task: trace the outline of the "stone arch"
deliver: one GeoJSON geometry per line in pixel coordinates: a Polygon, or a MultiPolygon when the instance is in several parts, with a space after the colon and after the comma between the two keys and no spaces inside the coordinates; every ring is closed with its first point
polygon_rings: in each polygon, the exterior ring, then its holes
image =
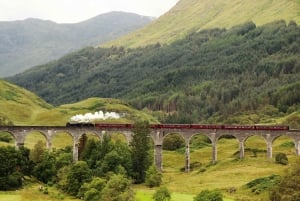
{"type": "Polygon", "coordinates": [[[48,132],[51,136],[51,148],[59,149],[64,148],[67,146],[73,146],[74,138],[73,134],[70,132],[66,130],[58,130],[56,131],[48,131],[48,132]]]}
{"type": "Polygon", "coordinates": [[[295,155],[295,151],[297,142],[297,140],[291,136],[286,134],[280,134],[282,135],[275,136],[272,140],[273,149],[273,153],[276,155],[278,153],[284,153],[288,155],[295,155]]]}
{"type": "Polygon", "coordinates": [[[284,134],[279,134],[275,136],[273,136],[272,141],[273,144],[278,138],[285,137],[293,140],[293,142],[296,142],[298,140],[296,139],[292,136],[286,133],[282,133],[284,134]]]}
{"type": "Polygon", "coordinates": [[[112,136],[113,138],[113,135],[120,135],[124,137],[124,138],[127,142],[127,144],[131,144],[130,143],[132,139],[132,135],[133,135],[132,131],[105,131],[105,134],[108,134],[112,136]]]}
{"type": "Polygon", "coordinates": [[[202,165],[207,164],[212,162],[216,162],[217,158],[217,154],[216,139],[215,141],[216,134],[214,133],[196,132],[198,133],[191,133],[188,139],[188,145],[186,153],[186,172],[188,172],[194,168],[200,168],[202,165]],[[199,140],[199,142],[193,142],[193,140],[199,140]],[[190,150],[190,146],[192,150],[191,152],[190,150]],[[201,138],[202,135],[202,140],[201,138]],[[194,145],[192,144],[195,143],[194,145]]]}
{"type": "Polygon", "coordinates": [[[163,139],[166,139],[164,138],[170,135],[175,134],[181,136],[184,140],[186,138],[184,134],[185,133],[180,132],[176,132],[175,130],[175,132],[170,131],[164,132],[163,133],[163,139]]]}
{"type": "Polygon", "coordinates": [[[51,147],[51,141],[50,137],[46,134],[46,131],[42,130],[29,130],[24,133],[24,146],[28,147],[28,148],[32,149],[37,142],[40,141],[44,141],[44,139],[46,144],[45,144],[47,148],[51,147]]]}
{"type": "Polygon", "coordinates": [[[162,153],[162,157],[164,162],[161,164],[165,172],[166,171],[172,171],[173,168],[177,169],[175,170],[182,169],[180,170],[185,170],[185,166],[186,166],[185,162],[186,146],[187,140],[184,135],[184,133],[176,131],[167,131],[163,132],[161,145],[162,153]],[[168,150],[164,149],[164,144],[166,147],[166,139],[173,136],[178,136],[183,142],[183,148],[185,149],[179,151],[175,151],[178,149],[168,150]]]}
{"type": "Polygon", "coordinates": [[[89,131],[87,132],[83,132],[79,134],[78,139],[79,139],[84,135],[86,135],[88,138],[89,136],[96,139],[100,141],[102,140],[103,134],[95,131],[89,131]]]}
{"type": "Polygon", "coordinates": [[[63,133],[65,133],[71,137],[74,138],[74,134],[71,132],[67,130],[57,130],[53,131],[51,136],[52,138],[57,135],[63,133]]]}
{"type": "Polygon", "coordinates": [[[192,133],[189,137],[188,139],[190,144],[190,140],[194,137],[198,135],[202,135],[207,137],[210,141],[212,144],[215,140],[214,136],[215,138],[215,133],[202,133],[196,132],[198,133],[192,133]]]}
{"type": "Polygon", "coordinates": [[[218,147],[219,150],[223,150],[222,151],[218,152],[218,158],[222,160],[227,159],[239,158],[243,158],[243,150],[240,149],[243,147],[243,146],[238,138],[235,134],[228,133],[224,133],[222,134],[217,136],[216,139],[216,143],[218,147]]]}
{"type": "Polygon", "coordinates": [[[1,131],[0,132],[0,137],[3,137],[3,141],[2,139],[3,144],[11,145],[15,145],[16,146],[18,142],[17,143],[17,138],[13,132],[7,130],[3,130],[1,131]],[[8,142],[10,141],[9,137],[5,137],[6,139],[5,138],[4,140],[4,136],[8,136],[5,134],[8,134],[11,138],[12,136],[12,141],[14,142],[8,142]]]}
{"type": "Polygon", "coordinates": [[[271,144],[265,136],[254,133],[249,133],[251,134],[248,134],[242,139],[245,147],[245,153],[246,157],[250,156],[251,157],[257,157],[261,155],[266,155],[271,158],[271,154],[272,150],[268,150],[271,148],[269,147],[271,144]],[[259,142],[258,144],[257,141],[259,142]],[[250,138],[250,142],[249,140],[250,138]],[[261,140],[259,141],[257,140],[261,140]]]}
{"type": "Polygon", "coordinates": [[[185,137],[182,133],[178,132],[168,132],[168,133],[164,135],[162,141],[162,146],[164,150],[164,146],[167,138],[173,135],[174,136],[179,136],[183,143],[183,148],[187,142],[186,143],[186,139],[185,137]]]}

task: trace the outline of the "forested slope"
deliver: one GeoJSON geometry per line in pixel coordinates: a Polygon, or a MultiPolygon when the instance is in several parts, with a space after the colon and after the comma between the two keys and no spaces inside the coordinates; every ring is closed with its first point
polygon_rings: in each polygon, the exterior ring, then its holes
{"type": "Polygon", "coordinates": [[[300,22],[300,0],[277,0],[273,1],[267,0],[258,0],[260,1],[247,0],[180,0],[171,10],[157,20],[141,29],[119,38],[106,44],[107,48],[112,45],[119,46],[134,47],[143,46],[159,42],[163,44],[172,42],[178,39],[181,39],[191,32],[207,29],[216,28],[230,28],[237,25],[242,24],[248,21],[252,21],[258,26],[277,20],[284,20],[289,21],[293,20],[299,24],[300,22]]]}
{"type": "Polygon", "coordinates": [[[251,123],[267,122],[272,123],[272,117],[292,114],[292,118],[299,118],[300,86],[300,27],[294,22],[277,21],[269,24],[257,27],[251,22],[240,25],[228,30],[222,29],[211,29],[191,34],[184,38],[169,45],[162,46],[158,44],[143,48],[127,49],[121,47],[103,48],[86,48],[45,65],[36,67],[24,73],[11,78],[9,80],[38,94],[51,103],[58,104],[78,101],[92,96],[121,98],[128,101],[137,108],[148,108],[154,111],[163,111],[168,113],[168,117],[160,117],[163,122],[200,122],[251,123]]]}

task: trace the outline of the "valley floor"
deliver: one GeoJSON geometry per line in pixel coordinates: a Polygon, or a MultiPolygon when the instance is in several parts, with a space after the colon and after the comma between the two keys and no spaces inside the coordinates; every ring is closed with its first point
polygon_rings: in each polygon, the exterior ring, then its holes
{"type": "MultiPolygon", "coordinates": [[[[172,194],[172,201],[192,201],[195,195],[206,189],[217,189],[221,191],[224,196],[226,201],[235,200],[268,200],[268,191],[263,191],[259,193],[253,193],[251,189],[245,188],[247,183],[255,179],[272,175],[284,175],[288,168],[292,167],[295,161],[298,157],[296,156],[293,144],[288,137],[281,137],[275,140],[273,147],[273,158],[277,153],[284,152],[288,157],[290,163],[286,166],[274,163],[274,159],[270,161],[266,157],[266,148],[265,143],[261,137],[257,136],[253,136],[248,139],[245,145],[246,150],[245,157],[242,161],[237,157],[238,143],[237,139],[220,139],[218,142],[218,162],[215,164],[211,164],[212,152],[212,146],[207,146],[200,148],[191,148],[191,164],[193,168],[189,174],[182,171],[185,164],[185,158],[184,149],[173,151],[163,151],[163,185],[167,187],[172,194]]],[[[66,200],[64,201],[79,200],[68,196],[58,191],[54,187],[49,187],[49,194],[44,194],[38,190],[40,184],[33,182],[29,182],[23,189],[11,192],[0,192],[0,201],[51,201],[66,200]]],[[[144,185],[135,185],[133,187],[136,193],[136,201],[150,201],[155,190],[149,188],[144,185]]],[[[31,139],[32,141],[37,140],[36,135],[32,135],[36,139],[31,139]]]]}

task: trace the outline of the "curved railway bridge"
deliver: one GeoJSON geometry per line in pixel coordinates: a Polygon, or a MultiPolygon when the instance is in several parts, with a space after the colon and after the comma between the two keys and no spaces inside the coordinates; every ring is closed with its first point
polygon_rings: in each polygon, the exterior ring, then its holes
{"type": "MultiPolygon", "coordinates": [[[[158,169],[162,170],[163,159],[162,156],[162,147],[164,138],[169,134],[175,133],[181,135],[185,141],[185,171],[190,172],[190,141],[193,136],[200,134],[207,136],[210,140],[212,144],[212,162],[217,162],[217,143],[219,138],[228,135],[235,137],[239,143],[239,151],[241,160],[245,155],[245,147],[244,149],[245,141],[250,137],[256,135],[263,137],[265,141],[267,149],[267,158],[272,159],[272,144],[275,139],[281,136],[289,136],[294,142],[296,155],[300,155],[300,130],[289,130],[288,127],[272,127],[271,129],[266,126],[257,127],[253,126],[234,126],[226,127],[222,126],[196,125],[193,126],[181,124],[159,124],[155,125],[150,125],[150,136],[154,143],[154,158],[156,166],[158,169]]],[[[80,138],[87,133],[92,133],[96,135],[101,139],[104,133],[122,133],[126,138],[128,143],[130,143],[132,134],[132,124],[98,124],[93,126],[15,126],[0,126],[0,132],[9,132],[14,138],[16,147],[24,146],[25,139],[28,134],[34,131],[41,133],[46,138],[47,148],[51,148],[53,138],[56,134],[64,132],[69,134],[73,139],[73,160],[78,161],[78,147],[80,138]]]]}

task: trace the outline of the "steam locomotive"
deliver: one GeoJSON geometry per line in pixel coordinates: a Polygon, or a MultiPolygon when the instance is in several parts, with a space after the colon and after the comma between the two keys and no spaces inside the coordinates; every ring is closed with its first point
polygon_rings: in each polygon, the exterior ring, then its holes
{"type": "MultiPolygon", "coordinates": [[[[289,126],[267,125],[217,125],[211,124],[213,125],[199,124],[151,124],[148,126],[152,129],[208,129],[229,130],[276,130],[274,131],[283,130],[289,130],[289,126]]],[[[68,127],[77,127],[84,128],[93,127],[101,129],[109,128],[130,129],[134,128],[134,124],[121,124],[111,123],[113,124],[105,123],[81,123],[69,122],[65,125],[68,127]]]]}

